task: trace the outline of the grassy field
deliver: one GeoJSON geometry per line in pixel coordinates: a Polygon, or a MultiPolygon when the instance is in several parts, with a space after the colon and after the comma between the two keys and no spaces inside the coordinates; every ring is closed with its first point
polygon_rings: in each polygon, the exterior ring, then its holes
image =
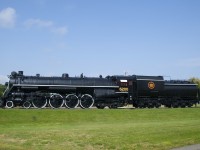
{"type": "Polygon", "coordinates": [[[94,109],[85,110],[79,109],[70,110],[66,109],[32,109],[28,110],[20,109],[0,109],[0,149],[50,149],[84,149],[88,150],[105,149],[160,149],[170,149],[176,147],[187,145],[200,143],[200,108],[170,109],[161,108],[163,109],[120,109],[114,110],[106,109],[102,110],[94,109]]]}

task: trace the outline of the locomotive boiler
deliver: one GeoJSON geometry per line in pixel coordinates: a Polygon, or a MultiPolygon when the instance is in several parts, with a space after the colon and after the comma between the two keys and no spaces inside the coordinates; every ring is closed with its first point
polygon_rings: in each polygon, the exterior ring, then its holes
{"type": "Polygon", "coordinates": [[[125,76],[113,75],[115,76],[108,76],[104,79],[101,75],[98,77],[86,77],[82,74],[78,77],[71,77],[66,73],[59,77],[44,77],[37,74],[34,76],[27,76],[23,74],[23,71],[13,72],[9,76],[9,82],[7,83],[7,87],[2,98],[0,100],[0,107],[11,108],[18,106],[21,106],[25,108],[35,107],[36,108],[42,108],[47,107],[58,108],[62,107],[71,108],[75,108],[79,106],[84,109],[86,108],[90,108],[95,105],[97,108],[102,109],[107,106],[110,108],[116,108],[125,106],[130,104],[137,108],[158,108],[162,105],[168,107],[190,107],[195,104],[199,102],[199,94],[198,89],[196,84],[186,81],[165,81],[162,76],[141,76],[137,75],[125,76]]]}

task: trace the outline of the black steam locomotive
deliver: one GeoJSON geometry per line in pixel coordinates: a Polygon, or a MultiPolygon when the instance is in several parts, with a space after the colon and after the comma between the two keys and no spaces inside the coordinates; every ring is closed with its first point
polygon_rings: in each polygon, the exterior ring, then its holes
{"type": "Polygon", "coordinates": [[[50,107],[55,108],[65,107],[70,108],[75,108],[79,106],[82,108],[88,108],[95,106],[100,109],[104,109],[107,105],[110,108],[116,108],[125,106],[130,104],[137,108],[158,108],[162,105],[175,108],[178,107],[190,107],[195,104],[199,103],[199,91],[197,85],[187,81],[165,81],[162,76],[140,76],[136,75],[128,76],[108,76],[104,79],[101,75],[98,77],[84,77],[82,73],[80,77],[71,77],[66,73],[59,77],[43,77],[38,74],[35,76],[27,76],[23,75],[23,71],[17,72],[12,72],[8,79],[10,79],[8,83],[6,83],[7,87],[2,98],[0,98],[0,107],[11,108],[18,106],[21,106],[25,108],[33,107],[38,108],[50,107]]]}

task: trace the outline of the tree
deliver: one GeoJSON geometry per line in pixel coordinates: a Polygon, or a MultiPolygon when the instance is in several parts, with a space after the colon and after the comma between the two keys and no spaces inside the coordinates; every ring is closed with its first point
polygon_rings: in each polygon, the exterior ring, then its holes
{"type": "Polygon", "coordinates": [[[5,86],[0,84],[0,98],[2,96],[5,89],[5,86]]]}
{"type": "Polygon", "coordinates": [[[200,79],[198,78],[193,77],[188,80],[191,81],[193,83],[198,84],[199,89],[200,87],[200,79]]]}

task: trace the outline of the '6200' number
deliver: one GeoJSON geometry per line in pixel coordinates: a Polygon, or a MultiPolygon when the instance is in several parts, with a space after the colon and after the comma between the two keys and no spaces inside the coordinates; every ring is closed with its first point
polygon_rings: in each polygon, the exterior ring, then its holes
{"type": "Polygon", "coordinates": [[[119,90],[121,92],[128,92],[128,88],[124,87],[120,87],[119,90]]]}

